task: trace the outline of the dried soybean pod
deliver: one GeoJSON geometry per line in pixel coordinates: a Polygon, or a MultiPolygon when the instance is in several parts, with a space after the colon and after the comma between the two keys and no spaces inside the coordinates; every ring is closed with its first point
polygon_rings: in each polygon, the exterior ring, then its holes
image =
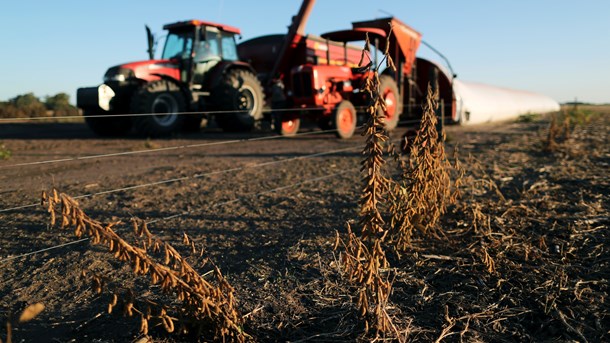
{"type": "Polygon", "coordinates": [[[124,313],[130,317],[133,316],[133,303],[130,302],[126,304],[125,307],[124,313]]]}
{"type": "Polygon", "coordinates": [[[164,247],[165,251],[164,264],[167,265],[170,263],[170,259],[169,250],[167,245],[166,243],[164,247]]]}
{"type": "Polygon", "coordinates": [[[56,218],[54,209],[52,207],[49,211],[51,216],[51,226],[54,226],[56,222],[56,218]]]}
{"type": "Polygon", "coordinates": [[[42,303],[34,303],[36,304],[29,305],[21,314],[19,319],[19,323],[22,323],[30,321],[43,311],[45,307],[42,303]]]}
{"type": "Polygon", "coordinates": [[[140,260],[138,256],[136,254],[133,259],[133,264],[134,262],[133,269],[134,273],[136,274],[140,274],[141,272],[140,264],[140,260]]]}
{"type": "Polygon", "coordinates": [[[142,272],[143,274],[147,274],[148,273],[150,269],[150,265],[145,261],[143,261],[142,264],[142,272]]]}
{"type": "Polygon", "coordinates": [[[168,333],[172,333],[174,330],[174,324],[172,320],[169,316],[166,315],[162,317],[162,321],[165,328],[168,333]]]}
{"type": "Polygon", "coordinates": [[[140,331],[142,334],[147,335],[148,331],[148,320],[143,316],[141,316],[141,320],[140,331]]]}

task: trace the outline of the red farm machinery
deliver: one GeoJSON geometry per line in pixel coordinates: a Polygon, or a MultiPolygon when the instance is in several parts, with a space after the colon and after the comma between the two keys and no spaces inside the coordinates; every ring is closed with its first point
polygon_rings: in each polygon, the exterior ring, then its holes
{"type": "MultiPolygon", "coordinates": [[[[363,47],[351,44],[353,42],[363,42],[368,38],[378,51],[385,51],[388,43],[387,51],[396,63],[397,72],[387,69],[380,73],[380,92],[386,103],[385,123],[388,130],[395,128],[406,104],[414,100],[418,93],[413,75],[416,58],[415,54],[420,43],[421,35],[394,17],[370,21],[353,23],[353,29],[325,33],[321,37],[296,33],[290,43],[289,63],[284,61],[273,61],[273,51],[281,50],[280,45],[286,41],[282,35],[259,37],[243,43],[239,47],[240,55],[247,59],[260,74],[267,75],[265,83],[271,84],[274,89],[283,89],[283,92],[272,92],[272,106],[276,111],[276,128],[284,135],[295,135],[303,118],[316,121],[322,129],[335,129],[338,136],[342,138],[349,138],[354,132],[358,122],[362,120],[368,103],[367,95],[360,91],[366,79],[371,76],[369,70],[358,65],[360,61],[363,47]]],[[[377,63],[374,51],[369,61],[365,59],[364,64],[377,63]]]]}
{"type": "Polygon", "coordinates": [[[252,67],[238,58],[235,36],[240,34],[240,29],[231,26],[198,20],[190,20],[164,25],[167,35],[161,58],[153,59],[153,37],[147,27],[150,60],[123,64],[109,68],[104,77],[104,83],[98,87],[80,88],[77,92],[77,106],[82,109],[86,122],[93,131],[100,135],[119,135],[127,133],[133,128],[141,135],[152,136],[168,135],[180,130],[199,130],[203,116],[199,113],[206,111],[226,112],[216,118],[220,127],[228,131],[246,131],[252,129],[256,120],[261,120],[264,103],[263,89],[252,67]],[[122,114],[142,114],[133,116],[122,114]]]}
{"type": "MultiPolygon", "coordinates": [[[[92,130],[101,135],[113,135],[124,134],[133,129],[141,135],[152,136],[166,135],[181,130],[198,130],[203,117],[212,114],[220,127],[226,131],[250,131],[260,120],[270,120],[278,132],[287,136],[296,135],[302,120],[314,121],[323,129],[334,129],[339,137],[348,138],[352,136],[359,122],[363,121],[368,100],[367,95],[360,91],[371,70],[359,66],[363,45],[354,45],[368,38],[375,48],[368,61],[376,65],[378,51],[388,51],[397,67],[397,72],[387,69],[380,72],[380,91],[387,106],[385,119],[387,130],[395,129],[400,117],[418,117],[421,113],[420,105],[426,87],[436,66],[415,56],[421,41],[421,34],[394,17],[353,23],[351,29],[331,32],[318,36],[304,34],[304,28],[316,0],[304,0],[297,15],[293,17],[287,34],[270,35],[254,38],[237,45],[234,38],[241,30],[231,26],[196,20],[185,21],[163,26],[168,32],[161,59],[153,59],[153,37],[148,29],[150,59],[146,61],[129,63],[110,68],[104,77],[104,84],[97,87],[80,88],[77,93],[77,104],[83,111],[86,121],[92,130]]],[[[440,80],[441,96],[447,104],[453,104],[452,93],[441,90],[450,86],[447,80],[440,80]]]]}

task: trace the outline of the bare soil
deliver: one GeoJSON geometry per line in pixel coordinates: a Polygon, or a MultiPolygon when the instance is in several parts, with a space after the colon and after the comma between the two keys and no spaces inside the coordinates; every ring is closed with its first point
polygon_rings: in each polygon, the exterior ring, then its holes
{"type": "MultiPolygon", "coordinates": [[[[340,141],[331,134],[309,134],[289,139],[251,140],[271,133],[267,132],[232,135],[213,130],[156,140],[96,138],[80,123],[56,124],[0,124],[0,139],[13,156],[0,164],[0,324],[32,303],[41,302],[46,308],[35,320],[13,327],[14,342],[129,342],[139,340],[139,319],[106,312],[109,294],[96,295],[80,277],[82,269],[95,269],[119,285],[135,287],[142,295],[153,297],[159,290],[133,278],[130,267],[121,264],[103,249],[85,241],[24,256],[20,255],[75,241],[72,232],[49,226],[48,214],[38,204],[41,190],[57,189],[74,197],[117,189],[126,189],[78,199],[86,214],[105,222],[134,216],[148,220],[161,219],[150,226],[151,231],[168,241],[179,242],[185,232],[206,248],[205,257],[190,256],[192,264],[200,267],[207,256],[216,263],[234,288],[240,313],[245,316],[244,330],[257,342],[338,341],[372,340],[375,336],[365,336],[352,302],[355,291],[339,271],[339,251],[333,251],[336,231],[344,234],[346,221],[357,220],[361,183],[358,171],[364,140],[359,136],[340,141]],[[85,156],[155,149],[147,153],[91,158],[85,156]],[[24,164],[61,158],[68,161],[42,164],[24,164]],[[32,206],[9,211],[1,210],[28,205],[32,206]],[[183,147],[164,151],[161,147],[183,147]],[[327,155],[308,155],[335,151],[327,155]]],[[[610,340],[610,242],[608,233],[610,206],[610,141],[608,137],[608,113],[573,129],[570,139],[554,152],[545,152],[543,143],[549,119],[489,124],[469,127],[447,127],[449,151],[457,143],[467,173],[460,203],[451,207],[442,224],[445,237],[416,237],[411,250],[399,258],[391,255],[394,278],[390,312],[399,334],[408,341],[485,342],[601,342],[610,340]]],[[[156,342],[194,341],[192,337],[171,336],[158,326],[149,332],[156,342]]],[[[408,129],[400,126],[393,135],[396,140],[408,129]]],[[[5,339],[6,331],[0,328],[0,338],[5,339]]]]}

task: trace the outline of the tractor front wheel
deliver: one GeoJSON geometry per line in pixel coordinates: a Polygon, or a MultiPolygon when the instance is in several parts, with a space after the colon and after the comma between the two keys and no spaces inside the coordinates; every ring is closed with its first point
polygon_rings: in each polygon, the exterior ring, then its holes
{"type": "Polygon", "coordinates": [[[143,115],[134,117],[134,126],[139,134],[145,136],[165,136],[179,131],[182,127],[184,117],[180,114],[186,110],[185,98],[177,85],[169,81],[163,80],[159,80],[145,84],[137,90],[132,99],[131,108],[131,112],[137,114],[143,115]]]}
{"type": "Polygon", "coordinates": [[[333,124],[335,130],[335,134],[342,139],[347,139],[353,136],[356,128],[357,120],[357,116],[356,111],[353,105],[350,101],[344,100],[338,104],[334,111],[333,124]]]}

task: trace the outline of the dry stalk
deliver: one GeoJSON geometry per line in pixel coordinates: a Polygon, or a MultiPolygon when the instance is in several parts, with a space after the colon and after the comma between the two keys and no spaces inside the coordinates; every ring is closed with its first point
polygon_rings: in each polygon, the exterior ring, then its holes
{"type": "MultiPolygon", "coordinates": [[[[365,331],[374,330],[376,334],[388,335],[393,333],[394,326],[386,313],[386,309],[391,288],[391,283],[387,274],[381,271],[387,269],[388,263],[382,245],[387,233],[381,212],[389,187],[389,179],[383,176],[382,169],[385,163],[383,156],[384,145],[388,140],[383,120],[383,112],[385,105],[379,91],[379,77],[376,69],[372,70],[370,64],[364,67],[368,73],[363,90],[368,93],[370,101],[367,111],[369,115],[365,130],[366,144],[363,152],[364,158],[362,162],[361,171],[363,175],[363,187],[360,202],[360,218],[361,236],[354,235],[348,223],[347,230],[347,238],[344,242],[337,236],[337,247],[341,242],[344,249],[342,256],[343,267],[350,280],[358,286],[357,306],[359,310],[359,314],[365,323],[365,331]]],[[[393,63],[386,52],[387,67],[393,68],[393,63]]],[[[370,52],[368,38],[362,55],[370,52]]]]}
{"type": "MultiPolygon", "coordinates": [[[[72,228],[77,237],[84,235],[91,237],[92,244],[106,246],[111,254],[120,261],[131,264],[135,276],[149,276],[151,285],[160,285],[165,294],[174,296],[182,303],[176,310],[183,329],[192,328],[202,335],[204,328],[210,328],[215,339],[245,341],[246,335],[241,328],[241,320],[235,308],[234,291],[223,276],[218,268],[213,266],[217,286],[205,280],[178,252],[174,247],[154,237],[150,232],[143,221],[133,220],[134,231],[141,240],[141,247],[132,245],[120,237],[112,228],[121,222],[104,224],[89,217],[81,210],[77,202],[70,197],[53,190],[52,194],[42,193],[42,204],[46,206],[51,218],[51,226],[59,219],[63,228],[72,228]],[[151,256],[156,253],[163,256],[163,262],[158,262],[151,256]]],[[[131,316],[136,312],[141,318],[140,330],[145,334],[148,330],[148,321],[153,318],[158,319],[169,333],[175,331],[174,322],[178,319],[170,316],[165,307],[161,306],[154,312],[150,307],[143,311],[134,307],[135,295],[129,293],[123,300],[124,304],[123,309],[124,313],[131,316]]],[[[104,289],[105,283],[101,277],[93,275],[91,278],[94,290],[99,293],[104,289]]],[[[109,306],[109,313],[116,305],[119,297],[115,294],[109,306]]]]}
{"type": "Polygon", "coordinates": [[[563,124],[558,124],[558,119],[556,115],[552,113],[551,117],[551,121],[549,125],[548,132],[546,137],[543,141],[543,150],[546,152],[555,152],[557,151],[566,144],[570,137],[570,117],[566,114],[562,123],[563,124]]]}
{"type": "Polygon", "coordinates": [[[485,265],[487,270],[490,274],[495,272],[496,268],[495,269],[495,264],[496,264],[494,260],[489,254],[486,248],[485,247],[481,247],[480,251],[480,257],[482,261],[485,265]]]}
{"type": "Polygon", "coordinates": [[[459,194],[458,190],[464,173],[456,156],[453,166],[446,157],[444,146],[444,135],[439,136],[437,129],[436,109],[438,105],[438,91],[433,91],[429,85],[422,120],[414,140],[410,145],[408,163],[401,163],[401,179],[392,185],[390,194],[391,204],[389,209],[391,218],[390,222],[391,228],[390,238],[397,250],[402,252],[408,248],[413,234],[415,230],[438,237],[442,234],[437,225],[440,219],[447,209],[448,204],[454,204],[459,194]],[[457,171],[457,175],[452,183],[450,171],[457,171]]]}

